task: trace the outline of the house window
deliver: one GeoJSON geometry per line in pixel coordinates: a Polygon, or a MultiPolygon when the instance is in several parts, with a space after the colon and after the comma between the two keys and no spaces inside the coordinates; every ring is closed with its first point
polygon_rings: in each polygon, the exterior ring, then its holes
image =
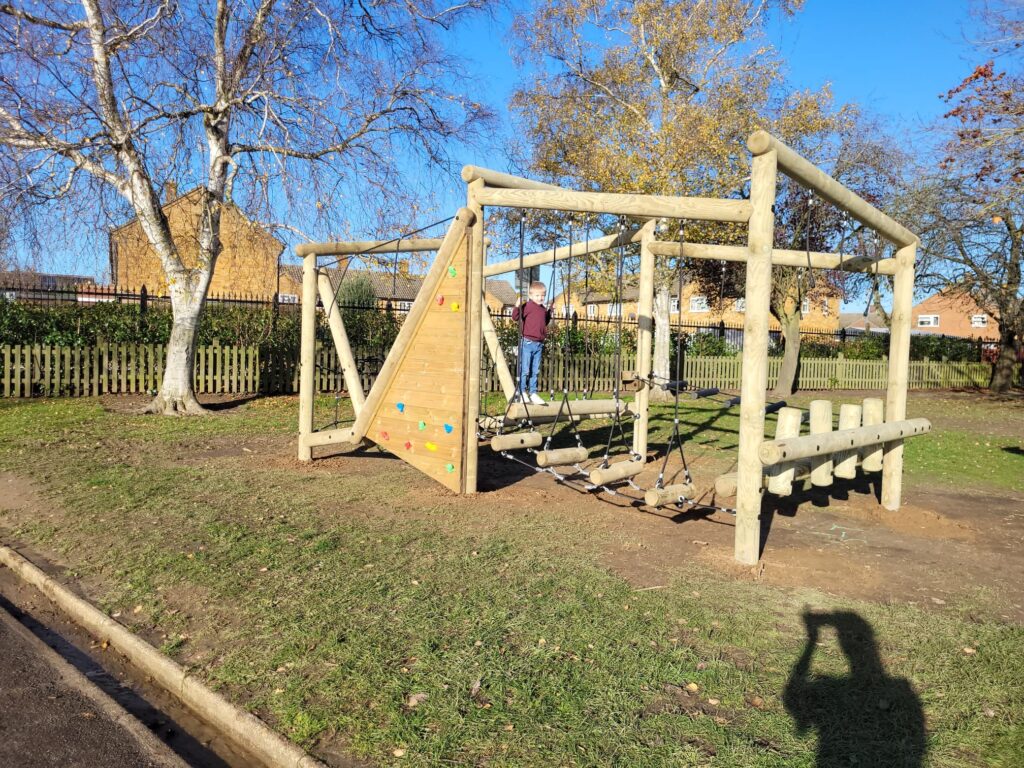
{"type": "Polygon", "coordinates": [[[918,327],[939,327],[939,315],[919,315],[917,323],[918,327]]]}
{"type": "Polygon", "coordinates": [[[586,304],[586,315],[588,319],[593,319],[597,318],[598,314],[598,308],[596,304],[586,304]]]}
{"type": "Polygon", "coordinates": [[[622,312],[622,305],[619,303],[610,303],[608,306],[608,317],[620,317],[622,312]]]}
{"type": "Polygon", "coordinates": [[[709,306],[707,298],[702,295],[695,295],[690,298],[689,311],[692,313],[703,313],[709,311],[709,306]]]}
{"type": "Polygon", "coordinates": [[[976,328],[986,328],[988,323],[988,316],[983,314],[976,315],[971,315],[971,327],[976,328]]]}
{"type": "Polygon", "coordinates": [[[670,313],[674,314],[679,312],[679,297],[672,297],[670,301],[670,313]]]}
{"type": "Polygon", "coordinates": [[[412,306],[412,302],[408,301],[400,300],[393,303],[394,308],[400,311],[406,311],[410,310],[412,306]]]}
{"type": "Polygon", "coordinates": [[[822,304],[822,315],[827,318],[830,314],[830,306],[827,298],[822,304]]]}
{"type": "Polygon", "coordinates": [[[734,308],[735,312],[740,313],[745,313],[745,298],[737,298],[734,304],[734,308]]]}
{"type": "Polygon", "coordinates": [[[7,301],[15,301],[17,296],[16,291],[10,290],[4,290],[2,296],[2,298],[7,301]]]}
{"type": "Polygon", "coordinates": [[[806,297],[802,300],[801,307],[801,314],[806,315],[810,313],[810,299],[806,297]]]}
{"type": "Polygon", "coordinates": [[[299,304],[299,299],[298,295],[294,294],[278,294],[278,304],[299,304]]]}

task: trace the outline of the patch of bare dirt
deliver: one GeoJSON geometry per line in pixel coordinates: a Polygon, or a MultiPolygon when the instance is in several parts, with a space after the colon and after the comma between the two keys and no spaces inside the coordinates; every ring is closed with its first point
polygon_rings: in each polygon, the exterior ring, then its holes
{"type": "MultiPolygon", "coordinates": [[[[153,397],[143,393],[133,394],[109,394],[100,396],[99,400],[102,407],[108,412],[135,415],[140,415],[152,401],[153,397]]],[[[206,394],[197,396],[198,401],[212,413],[228,412],[240,409],[259,396],[253,395],[229,394],[206,394]]]]}

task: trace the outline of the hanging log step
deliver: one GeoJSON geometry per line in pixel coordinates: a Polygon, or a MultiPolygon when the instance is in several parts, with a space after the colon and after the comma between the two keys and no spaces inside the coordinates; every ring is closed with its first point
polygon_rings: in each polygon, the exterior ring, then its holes
{"type": "Polygon", "coordinates": [[[557,416],[561,410],[562,418],[567,418],[570,413],[574,416],[606,416],[613,415],[624,407],[624,402],[612,399],[596,400],[580,400],[571,400],[563,407],[562,402],[557,400],[541,405],[515,403],[510,406],[508,416],[516,420],[527,418],[557,416]]]}
{"type": "Polygon", "coordinates": [[[498,452],[539,447],[543,441],[543,435],[538,432],[526,432],[503,435],[499,435],[492,438],[490,444],[493,451],[498,452]]]}
{"type": "Polygon", "coordinates": [[[595,469],[589,473],[589,479],[592,484],[599,485],[603,485],[632,477],[640,473],[644,469],[646,462],[642,460],[632,459],[631,460],[623,461],[612,464],[607,467],[595,469]]]}
{"type": "Polygon", "coordinates": [[[645,496],[645,502],[648,506],[659,507],[678,502],[681,497],[691,497],[696,493],[693,485],[689,483],[672,484],[662,488],[653,488],[646,491],[645,496]]]}
{"type": "Polygon", "coordinates": [[[588,452],[586,448],[578,447],[572,447],[568,448],[554,449],[536,452],[537,466],[542,467],[573,465],[586,460],[588,456],[588,452]]]}

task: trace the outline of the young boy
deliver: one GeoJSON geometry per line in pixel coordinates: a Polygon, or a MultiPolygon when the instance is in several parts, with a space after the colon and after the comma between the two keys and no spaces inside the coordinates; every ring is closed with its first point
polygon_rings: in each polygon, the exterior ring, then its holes
{"type": "Polygon", "coordinates": [[[551,309],[544,306],[546,295],[546,287],[543,282],[535,281],[529,287],[529,300],[513,310],[513,319],[518,321],[521,335],[520,347],[521,351],[519,389],[513,402],[526,402],[536,405],[544,405],[545,401],[537,394],[537,379],[540,368],[543,344],[552,315],[551,309]]]}

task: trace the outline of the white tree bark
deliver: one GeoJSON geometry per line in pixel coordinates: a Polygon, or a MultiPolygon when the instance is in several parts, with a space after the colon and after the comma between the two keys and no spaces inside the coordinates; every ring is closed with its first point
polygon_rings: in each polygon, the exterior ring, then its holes
{"type": "MultiPolygon", "coordinates": [[[[668,288],[661,286],[656,292],[654,304],[654,350],[652,368],[653,381],[660,385],[673,377],[670,364],[671,345],[670,304],[670,293],[668,288]]],[[[650,393],[650,402],[663,403],[671,401],[674,396],[663,386],[653,386],[650,393]]]]}

